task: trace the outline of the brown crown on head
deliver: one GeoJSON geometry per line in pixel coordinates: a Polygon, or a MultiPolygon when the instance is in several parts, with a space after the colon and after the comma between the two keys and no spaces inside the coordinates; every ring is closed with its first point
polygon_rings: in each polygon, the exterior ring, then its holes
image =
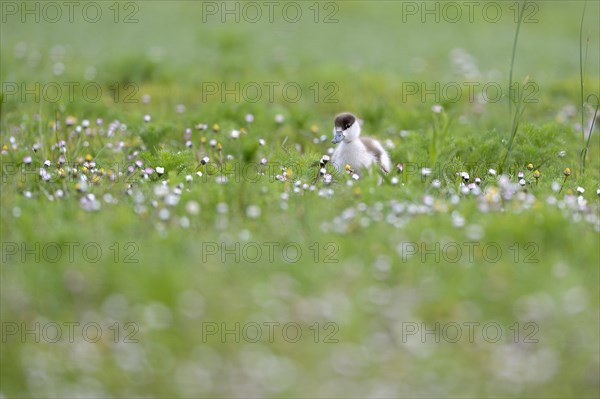
{"type": "Polygon", "coordinates": [[[355,122],[357,118],[351,113],[345,112],[337,115],[335,119],[335,127],[337,128],[341,128],[342,130],[346,130],[352,126],[355,122]]]}

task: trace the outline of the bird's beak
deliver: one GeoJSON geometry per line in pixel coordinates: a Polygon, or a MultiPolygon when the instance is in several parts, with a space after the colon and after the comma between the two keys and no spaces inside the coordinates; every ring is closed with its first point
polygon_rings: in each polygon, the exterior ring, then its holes
{"type": "Polygon", "coordinates": [[[343,130],[340,128],[336,128],[334,131],[334,137],[332,141],[332,144],[336,144],[343,140],[345,138],[345,134],[343,130]]]}

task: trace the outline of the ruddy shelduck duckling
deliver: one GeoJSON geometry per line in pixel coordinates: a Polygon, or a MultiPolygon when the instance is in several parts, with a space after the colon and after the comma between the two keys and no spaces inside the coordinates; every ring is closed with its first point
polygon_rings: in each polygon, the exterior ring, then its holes
{"type": "Polygon", "coordinates": [[[345,112],[337,115],[335,119],[332,144],[339,144],[332,155],[332,162],[339,171],[343,171],[347,164],[356,171],[363,169],[370,169],[374,163],[378,165],[384,173],[388,174],[391,169],[391,161],[388,154],[379,141],[368,137],[360,137],[361,129],[359,122],[356,116],[351,113],[345,112]]]}

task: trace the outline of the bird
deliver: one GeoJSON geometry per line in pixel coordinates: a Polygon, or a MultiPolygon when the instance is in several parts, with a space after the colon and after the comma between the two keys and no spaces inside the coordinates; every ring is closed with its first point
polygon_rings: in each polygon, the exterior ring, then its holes
{"type": "Polygon", "coordinates": [[[339,172],[348,166],[356,171],[363,169],[370,169],[373,164],[377,164],[384,173],[389,173],[391,169],[391,161],[389,155],[378,140],[368,137],[360,137],[361,129],[358,118],[353,114],[348,112],[344,112],[337,115],[335,119],[333,132],[334,136],[332,144],[339,144],[336,148],[332,156],[332,162],[339,172]]]}

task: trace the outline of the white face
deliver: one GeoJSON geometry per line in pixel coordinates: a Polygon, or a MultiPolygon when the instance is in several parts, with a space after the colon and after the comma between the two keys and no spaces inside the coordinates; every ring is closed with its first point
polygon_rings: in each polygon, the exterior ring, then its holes
{"type": "Polygon", "coordinates": [[[345,141],[349,142],[354,140],[358,138],[360,135],[360,125],[357,119],[350,128],[345,131],[345,141]]]}
{"type": "Polygon", "coordinates": [[[360,136],[360,125],[357,119],[348,129],[344,130],[337,128],[333,129],[334,138],[332,143],[337,143],[343,140],[343,141],[350,142],[356,139],[360,136]]]}

